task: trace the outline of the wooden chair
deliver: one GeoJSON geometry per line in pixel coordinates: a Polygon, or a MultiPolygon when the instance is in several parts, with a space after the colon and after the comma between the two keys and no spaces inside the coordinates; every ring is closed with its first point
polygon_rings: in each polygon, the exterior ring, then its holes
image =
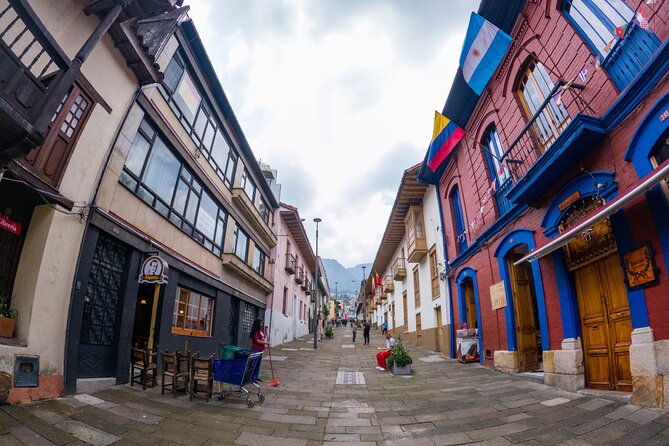
{"type": "Polygon", "coordinates": [[[197,353],[191,356],[190,367],[190,399],[192,402],[193,396],[198,392],[198,385],[203,385],[207,403],[213,394],[213,370],[214,356],[213,354],[206,358],[200,358],[197,353]]]}
{"type": "Polygon", "coordinates": [[[151,387],[156,386],[157,356],[157,352],[153,352],[147,349],[141,349],[132,347],[131,352],[131,387],[136,383],[141,384],[144,390],[146,390],[147,385],[151,387]],[[135,375],[135,370],[139,370],[139,374],[135,375]]]}
{"type": "Polygon", "coordinates": [[[188,365],[184,363],[182,356],[178,350],[174,353],[169,353],[167,350],[161,353],[162,363],[162,371],[161,394],[164,394],[165,388],[171,389],[174,397],[176,397],[177,390],[181,390],[188,391],[189,373],[188,365]],[[182,381],[182,386],[178,385],[180,381],[182,381]],[[170,382],[168,383],[168,378],[170,382]]]}

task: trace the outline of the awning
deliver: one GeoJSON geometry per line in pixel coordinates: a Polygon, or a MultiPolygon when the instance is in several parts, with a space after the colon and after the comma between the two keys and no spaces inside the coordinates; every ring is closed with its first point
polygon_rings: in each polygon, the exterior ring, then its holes
{"type": "Polygon", "coordinates": [[[631,187],[629,191],[622,195],[617,197],[596,211],[577,225],[567,231],[562,233],[542,246],[535,248],[522,258],[514,263],[515,266],[525,261],[534,261],[551,253],[559,249],[573,240],[577,237],[584,231],[590,228],[599,221],[609,216],[640,195],[648,191],[669,176],[669,160],[667,160],[660,165],[643,178],[638,181],[631,187]]]}
{"type": "Polygon", "coordinates": [[[7,167],[7,172],[11,172],[12,176],[15,177],[14,181],[22,182],[27,187],[35,193],[39,200],[49,203],[61,205],[68,211],[72,210],[74,206],[74,202],[63,195],[56,189],[42,180],[31,171],[16,160],[12,160],[7,167]]]}

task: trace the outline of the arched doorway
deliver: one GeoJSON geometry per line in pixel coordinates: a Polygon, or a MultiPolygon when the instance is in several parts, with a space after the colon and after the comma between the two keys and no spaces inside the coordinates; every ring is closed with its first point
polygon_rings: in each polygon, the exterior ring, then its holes
{"type": "Polygon", "coordinates": [[[541,369],[542,355],[541,331],[536,294],[536,290],[530,265],[527,261],[514,266],[514,264],[529,252],[528,244],[520,244],[509,250],[505,257],[513,302],[518,358],[518,372],[525,372],[535,371],[541,369]]]}
{"type": "Polygon", "coordinates": [[[465,321],[468,328],[478,328],[478,324],[476,314],[476,304],[475,299],[473,279],[470,277],[468,277],[463,280],[462,284],[464,296],[465,310],[465,321]]]}
{"type": "MultiPolygon", "coordinates": [[[[572,272],[578,301],[584,354],[586,386],[591,388],[626,391],[632,391],[632,379],[629,354],[629,347],[631,343],[632,324],[628,298],[611,223],[608,217],[598,223],[565,246],[565,256],[568,269],[572,272]]],[[[570,228],[596,209],[604,204],[603,200],[594,195],[577,200],[563,215],[559,222],[558,228],[561,232],[570,228]]]]}

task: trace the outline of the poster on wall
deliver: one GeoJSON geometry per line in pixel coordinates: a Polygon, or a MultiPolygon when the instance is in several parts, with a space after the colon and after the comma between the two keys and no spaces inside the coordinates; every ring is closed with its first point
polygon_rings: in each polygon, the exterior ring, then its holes
{"type": "Polygon", "coordinates": [[[501,309],[507,306],[506,296],[505,292],[504,283],[505,282],[501,281],[490,286],[490,295],[492,307],[493,310],[501,309]]]}
{"type": "Polygon", "coordinates": [[[649,245],[645,245],[628,253],[623,255],[623,262],[626,281],[630,290],[634,290],[657,283],[658,279],[658,271],[655,265],[654,256],[654,251],[649,245]]]}

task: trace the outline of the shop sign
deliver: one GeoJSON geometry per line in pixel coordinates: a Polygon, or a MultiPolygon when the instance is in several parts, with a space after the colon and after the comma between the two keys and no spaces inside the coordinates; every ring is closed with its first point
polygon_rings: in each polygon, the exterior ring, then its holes
{"type": "Polygon", "coordinates": [[[658,271],[655,266],[654,257],[654,250],[648,245],[646,245],[623,255],[623,261],[625,273],[625,279],[630,290],[634,290],[654,284],[658,281],[658,271]]]}
{"type": "Polygon", "coordinates": [[[507,306],[506,296],[505,292],[504,283],[505,282],[501,281],[490,286],[490,294],[491,302],[493,310],[501,309],[507,306]]]}
{"type": "Polygon", "coordinates": [[[558,205],[558,209],[562,212],[563,211],[569,206],[575,202],[579,197],[580,199],[580,191],[576,191],[568,197],[562,202],[558,205]]]}
{"type": "Polygon", "coordinates": [[[659,115],[660,122],[662,122],[662,123],[669,118],[669,109],[665,109],[662,114],[659,115]]]}
{"type": "Polygon", "coordinates": [[[139,279],[139,283],[167,284],[168,279],[168,274],[169,268],[167,262],[157,255],[153,255],[146,258],[143,263],[140,272],[139,279]]]}
{"type": "Polygon", "coordinates": [[[0,228],[8,231],[18,236],[21,234],[21,224],[13,221],[4,216],[0,215],[0,228]]]}

